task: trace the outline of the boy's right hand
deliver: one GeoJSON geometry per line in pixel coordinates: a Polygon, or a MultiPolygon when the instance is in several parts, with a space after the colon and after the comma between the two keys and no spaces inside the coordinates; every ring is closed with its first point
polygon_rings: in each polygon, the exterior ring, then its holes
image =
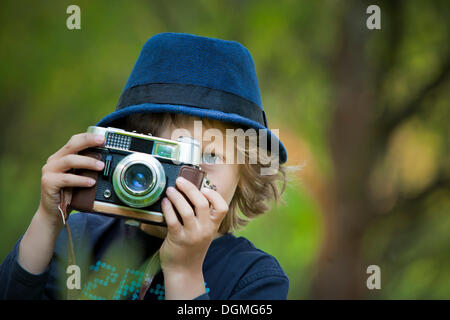
{"type": "Polygon", "coordinates": [[[42,167],[41,188],[41,198],[38,212],[50,223],[58,226],[62,226],[62,221],[58,206],[60,203],[60,192],[61,188],[66,188],[64,192],[65,197],[70,201],[72,196],[71,187],[92,187],[96,181],[90,178],[70,173],[67,171],[74,169],[102,170],[104,166],[103,162],[87,156],[77,155],[78,152],[89,147],[101,146],[104,142],[104,137],[89,133],[82,133],[72,136],[70,139],[62,148],[48,158],[46,164],[42,167]]]}

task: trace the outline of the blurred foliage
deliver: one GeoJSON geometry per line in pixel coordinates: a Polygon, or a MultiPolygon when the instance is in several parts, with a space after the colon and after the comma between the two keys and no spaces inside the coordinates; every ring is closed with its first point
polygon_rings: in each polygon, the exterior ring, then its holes
{"type": "MultiPolygon", "coordinates": [[[[238,0],[220,1],[111,1],[56,1],[3,1],[0,7],[0,41],[1,151],[0,175],[1,233],[0,259],[4,258],[27,227],[39,204],[41,166],[73,135],[84,131],[114,109],[123,87],[145,41],[158,32],[182,32],[239,41],[249,49],[255,61],[264,106],[271,128],[280,128],[280,136],[287,146],[290,166],[306,166],[292,175],[285,196],[286,203],[254,221],[238,234],[248,237],[258,247],[276,257],[291,279],[290,299],[307,298],[324,231],[323,209],[312,188],[321,181],[332,180],[334,168],[330,154],[329,131],[334,100],[331,70],[340,38],[339,25],[349,8],[341,1],[242,1],[238,0]],[[82,30],[66,29],[66,8],[71,4],[80,5],[82,30]]],[[[450,298],[449,189],[431,193],[411,210],[406,206],[392,212],[399,199],[411,199],[430,186],[444,172],[448,173],[449,87],[447,78],[447,86],[422,100],[420,111],[396,129],[388,141],[386,155],[378,158],[370,183],[376,204],[389,212],[371,225],[365,234],[362,248],[365,260],[382,268],[382,290],[372,296],[376,298],[450,298]]],[[[382,2],[382,30],[370,32],[365,50],[373,75],[386,71],[380,84],[376,114],[395,111],[439,71],[440,63],[449,50],[448,1],[402,1],[401,15],[386,19],[391,11],[384,11],[387,2],[382,2]],[[397,49],[395,58],[389,59],[390,38],[395,30],[402,33],[401,41],[393,41],[397,49]]],[[[367,18],[363,9],[361,19],[367,18]]]]}

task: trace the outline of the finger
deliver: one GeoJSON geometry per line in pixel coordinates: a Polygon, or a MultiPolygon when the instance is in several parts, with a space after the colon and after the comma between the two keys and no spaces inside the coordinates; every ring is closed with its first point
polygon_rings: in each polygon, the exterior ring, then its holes
{"type": "Polygon", "coordinates": [[[163,213],[168,229],[169,232],[171,232],[175,234],[179,233],[182,230],[182,226],[180,222],[170,201],[165,197],[162,201],[161,204],[162,209],[163,213]]]}
{"type": "Polygon", "coordinates": [[[176,209],[180,215],[183,221],[184,226],[188,228],[192,228],[195,224],[195,217],[194,210],[179,191],[172,187],[168,187],[166,191],[167,197],[176,209]]]}
{"type": "Polygon", "coordinates": [[[96,182],[96,180],[91,178],[79,175],[67,173],[48,173],[42,177],[42,184],[44,188],[48,188],[53,189],[53,188],[58,189],[66,187],[92,187],[96,182]]]}
{"type": "Polygon", "coordinates": [[[65,172],[73,168],[80,168],[93,170],[97,171],[103,169],[104,165],[104,162],[98,160],[88,156],[84,156],[76,154],[68,154],[68,155],[47,164],[49,171],[56,172],[65,172]]]}
{"type": "Polygon", "coordinates": [[[104,136],[94,134],[90,133],[83,133],[72,136],[65,146],[64,146],[54,154],[51,158],[57,159],[62,157],[68,154],[74,154],[89,147],[91,147],[103,145],[104,141],[104,136]]]}
{"type": "Polygon", "coordinates": [[[227,213],[229,208],[227,203],[223,197],[217,191],[207,188],[202,188],[201,191],[210,202],[213,208],[210,215],[212,220],[219,224],[223,219],[227,213]]]}
{"type": "Polygon", "coordinates": [[[196,217],[202,220],[206,217],[209,217],[210,209],[210,203],[195,185],[186,179],[182,177],[178,177],[176,180],[176,185],[180,191],[182,191],[188,198],[194,206],[196,217]]]}

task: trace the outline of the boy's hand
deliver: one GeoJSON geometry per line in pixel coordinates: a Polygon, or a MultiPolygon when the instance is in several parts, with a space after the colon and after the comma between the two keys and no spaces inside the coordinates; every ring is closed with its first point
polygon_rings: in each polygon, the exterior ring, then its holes
{"type": "MultiPolygon", "coordinates": [[[[44,219],[54,225],[62,225],[61,218],[58,207],[60,203],[60,189],[67,187],[92,187],[96,181],[90,178],[68,173],[69,170],[75,168],[82,168],[97,171],[103,169],[104,163],[90,157],[78,155],[77,152],[87,148],[102,145],[104,141],[104,137],[95,135],[90,133],[83,133],[72,136],[65,146],[49,157],[46,163],[42,168],[41,187],[41,199],[38,212],[44,219]]],[[[69,200],[71,197],[71,191],[66,191],[69,200]]]]}
{"type": "MultiPolygon", "coordinates": [[[[41,199],[39,207],[20,243],[17,261],[24,269],[33,274],[41,274],[47,268],[53,255],[55,243],[63,225],[58,206],[60,203],[60,189],[66,187],[88,187],[94,184],[89,182],[90,178],[68,173],[66,172],[73,168],[82,168],[94,170],[100,170],[103,166],[103,161],[99,167],[96,160],[90,157],[78,155],[75,153],[89,147],[98,146],[103,144],[103,140],[97,140],[94,134],[83,133],[72,136],[68,143],[50,157],[42,168],[41,187],[41,199]]],[[[69,200],[72,196],[70,191],[64,190],[69,200]]]]}
{"type": "Polygon", "coordinates": [[[166,192],[167,197],[162,200],[162,209],[168,228],[168,233],[160,249],[160,258],[166,284],[166,297],[186,299],[194,298],[205,291],[202,270],[202,265],[207,251],[219,228],[221,222],[228,211],[228,204],[218,192],[210,189],[204,188],[200,191],[190,182],[180,176],[175,183],[179,190],[169,187],[166,192]],[[192,292],[191,296],[172,291],[173,295],[171,297],[171,287],[181,287],[186,288],[187,285],[192,292]],[[190,205],[180,191],[184,193],[194,206],[190,205]],[[183,224],[179,220],[173,208],[180,214],[183,224]]]}

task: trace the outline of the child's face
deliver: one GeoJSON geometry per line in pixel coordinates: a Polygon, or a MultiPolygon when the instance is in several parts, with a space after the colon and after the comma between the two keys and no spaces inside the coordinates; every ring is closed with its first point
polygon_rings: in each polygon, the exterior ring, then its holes
{"type": "MultiPolygon", "coordinates": [[[[239,165],[234,163],[231,164],[225,163],[225,150],[219,150],[219,144],[216,145],[214,141],[203,140],[202,145],[202,151],[206,153],[208,158],[208,163],[202,163],[201,167],[206,173],[212,184],[216,186],[218,192],[229,205],[235,192],[239,179],[239,165]],[[222,163],[214,164],[214,158],[206,151],[214,149],[215,157],[222,157],[222,163]]],[[[157,135],[163,138],[175,140],[183,134],[176,134],[177,129],[172,123],[171,126],[166,128],[157,135]]],[[[187,121],[182,127],[191,133],[191,137],[194,137],[194,125],[193,121],[187,121]]]]}

